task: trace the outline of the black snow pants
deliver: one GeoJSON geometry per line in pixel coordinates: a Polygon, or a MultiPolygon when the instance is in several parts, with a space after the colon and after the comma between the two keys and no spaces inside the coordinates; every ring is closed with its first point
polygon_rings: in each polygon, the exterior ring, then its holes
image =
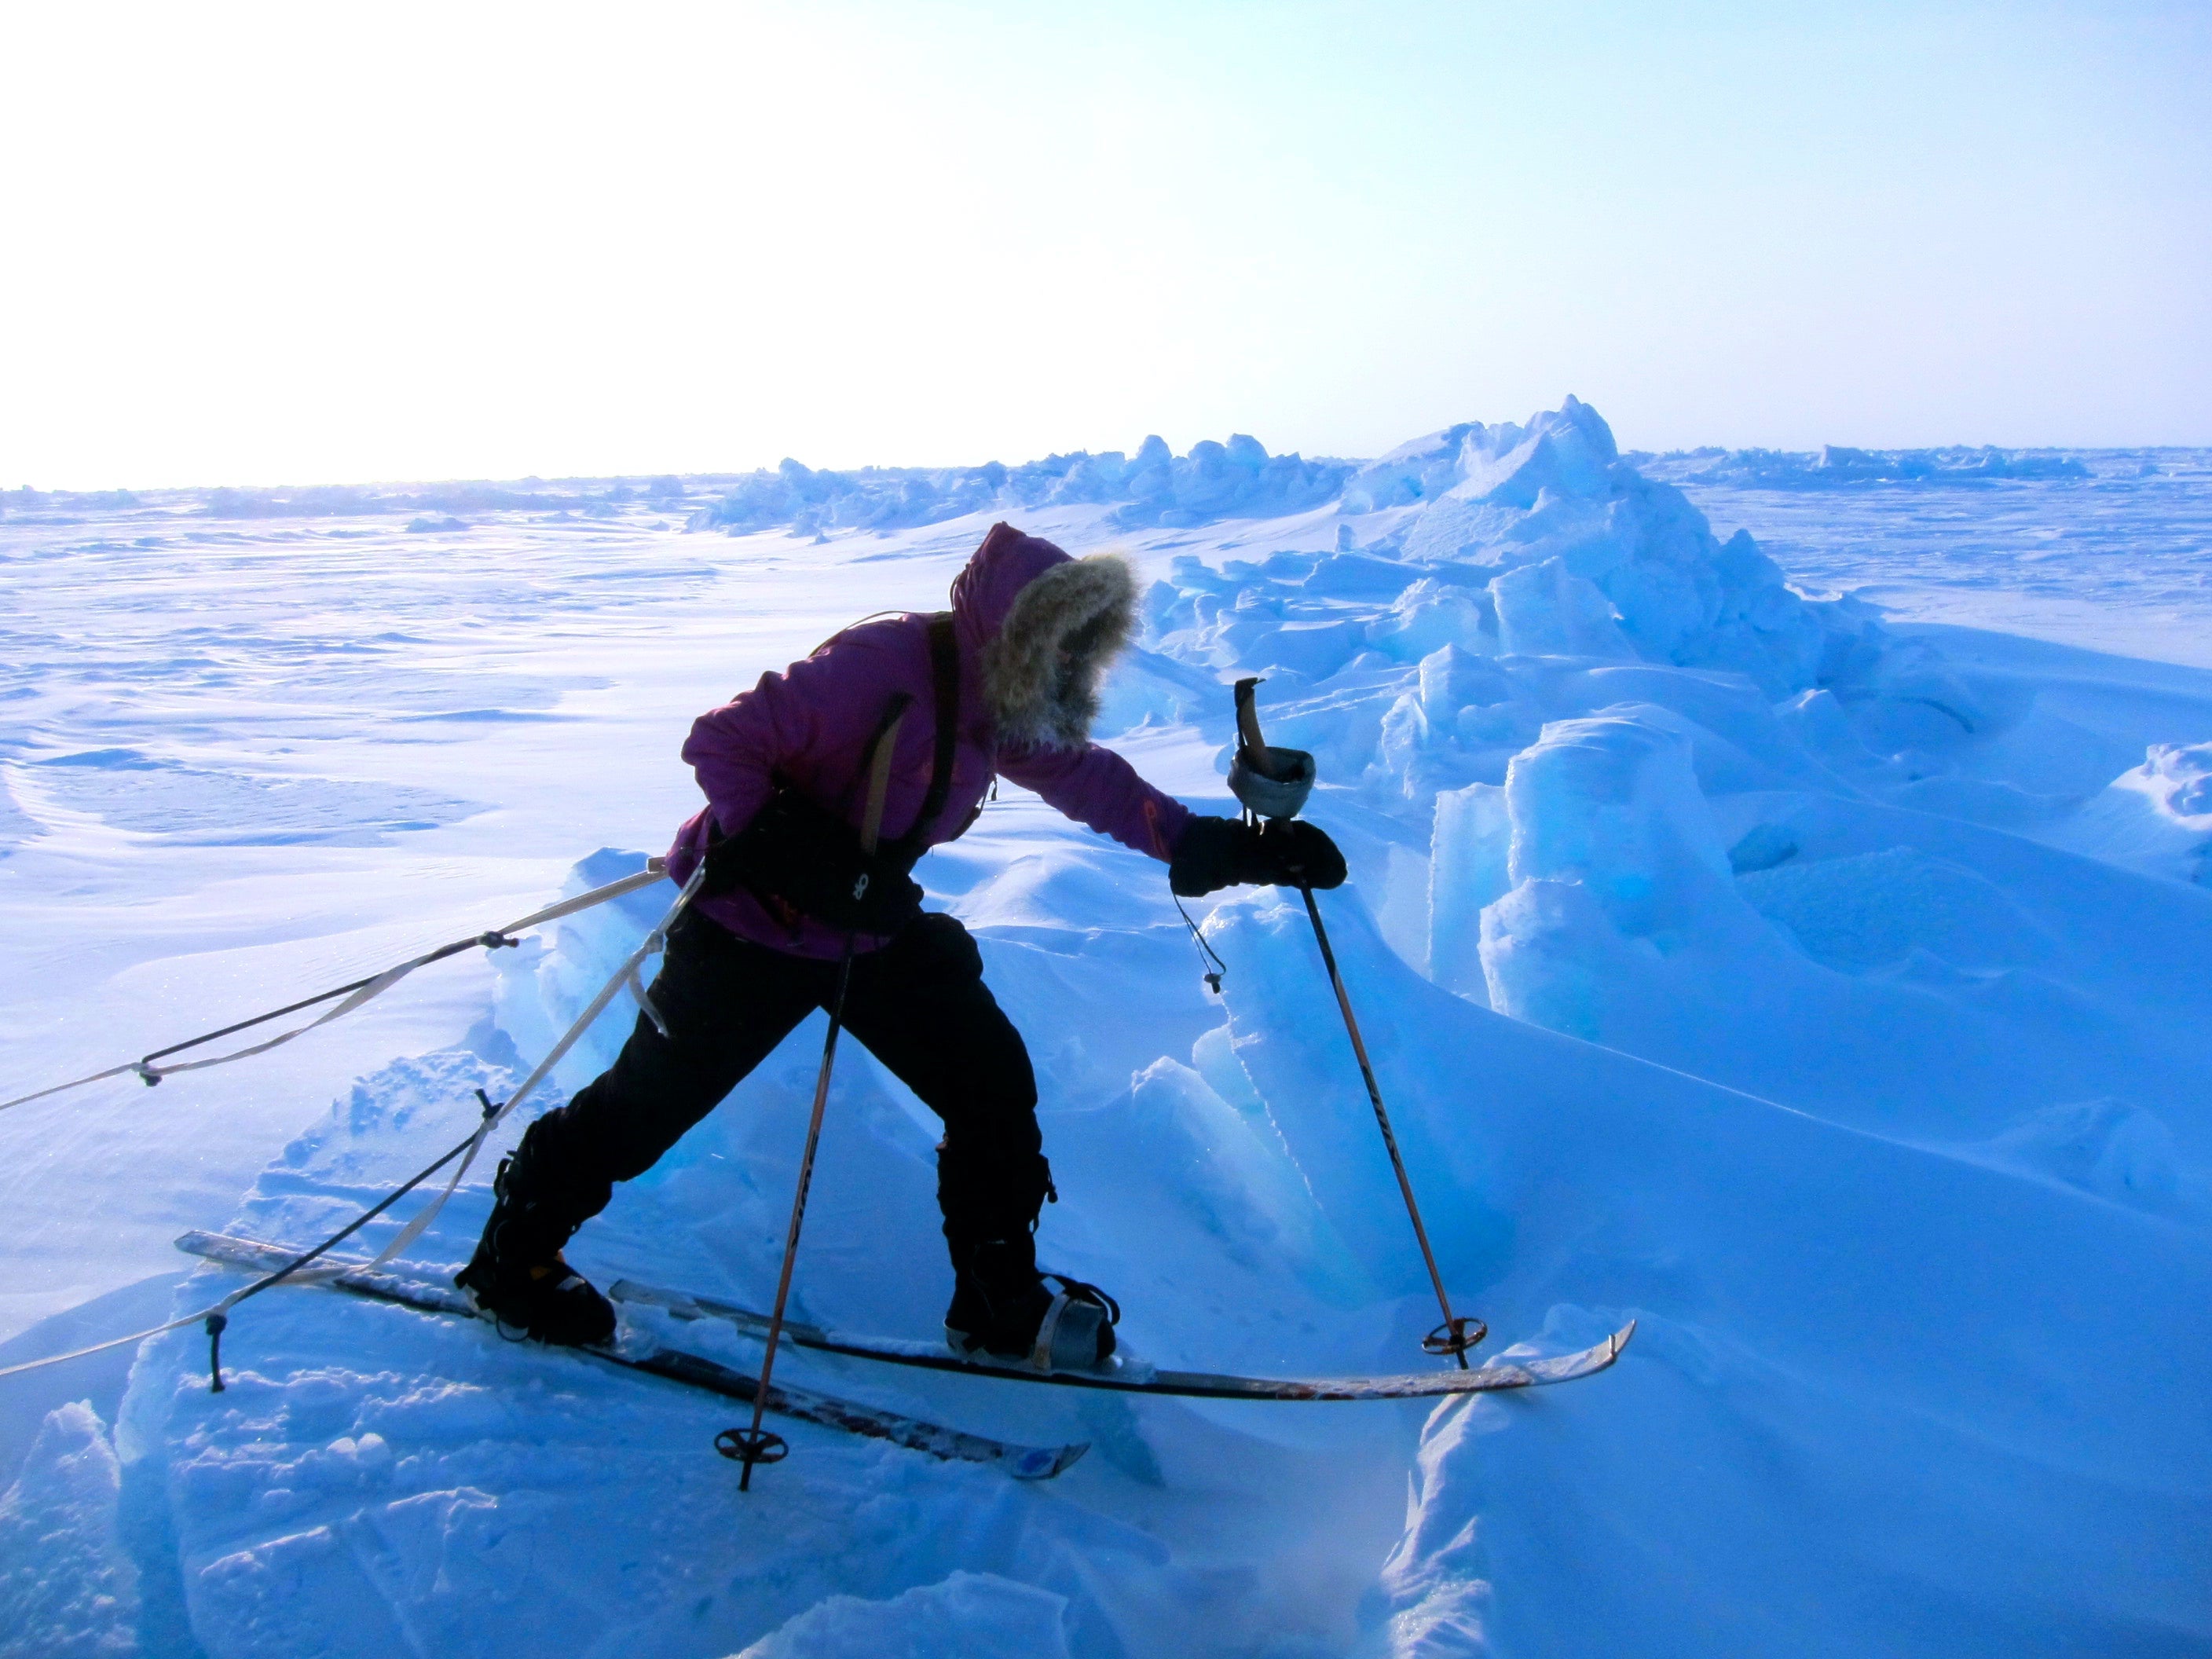
{"type": "MultiPolygon", "coordinates": [[[[612,1183],[642,1175],[810,1014],[833,999],[839,964],[780,951],[740,939],[700,913],[687,912],[672,931],[663,965],[648,994],[669,1027],[666,1036],[643,1014],[611,1068],[530,1127],[515,1157],[510,1184],[579,1224],[610,1202],[612,1183]]],[[[1024,1041],[982,981],[981,951],[957,918],[931,912],[880,949],[855,957],[845,1009],[845,1027],[943,1121],[945,1133],[939,1150],[939,1194],[947,1239],[959,1242],[1027,1235],[1051,1184],[1035,1114],[1037,1091],[1024,1041]]]]}

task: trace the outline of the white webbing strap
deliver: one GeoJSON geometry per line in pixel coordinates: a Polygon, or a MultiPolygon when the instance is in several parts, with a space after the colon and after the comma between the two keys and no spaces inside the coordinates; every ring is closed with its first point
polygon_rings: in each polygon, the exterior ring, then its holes
{"type": "MultiPolygon", "coordinates": [[[[150,1068],[143,1061],[132,1061],[116,1066],[81,1078],[0,1103],[0,1110],[27,1103],[107,1079],[130,1074],[145,1077],[150,1068]]],[[[10,1373],[0,1371],[1,1376],[10,1373]]]]}
{"type": "Polygon", "coordinates": [[[631,985],[659,1026],[659,1019],[637,984],[641,963],[665,949],[667,933],[693,897],[706,872],[702,860],[665,915],[605,984],[568,1029],[507,1101],[486,1113],[453,1176],[438,1195],[382,1249],[368,1266],[379,1267],[396,1256],[422,1234],[453,1194],[493,1128],[532,1093],[587,1030],[621,989],[631,985]]]}
{"type": "MultiPolygon", "coordinates": [[[[441,1194],[369,1264],[380,1267],[418,1237],[449,1199],[493,1127],[531,1093],[586,1030],[623,984],[636,982],[641,963],[665,948],[667,933],[694,896],[704,875],[703,861],[681,890],[674,903],[544,1060],[504,1104],[489,1110],[466,1146],[460,1166],[441,1194]]],[[[175,1330],[222,1318],[238,1303],[264,1287],[266,1280],[257,1280],[230,1293],[214,1304],[170,1322],[74,1351],[0,1368],[0,1379],[113,1350],[175,1330]]],[[[500,931],[511,933],[586,908],[664,878],[659,860],[647,872],[542,910],[500,931]]],[[[303,1266],[285,1274],[288,1282],[312,1283],[349,1269],[336,1263],[303,1266]]],[[[408,963],[381,976],[376,988],[366,987],[349,1006],[356,1006],[419,963],[408,963]]],[[[100,1076],[118,1075],[137,1068],[125,1065],[100,1076]]],[[[241,1053],[258,1052],[276,1045],[273,1042],[241,1053]]],[[[369,1217],[366,1214],[344,1231],[350,1232],[369,1217]]]]}
{"type": "Polygon", "coordinates": [[[511,935],[606,902],[666,878],[665,860],[656,855],[647,860],[647,867],[638,873],[550,905],[496,931],[503,935],[511,935]]]}
{"type": "MultiPolygon", "coordinates": [[[[250,1285],[229,1294],[216,1304],[153,1328],[111,1339],[82,1349],[21,1363],[0,1370],[1,1379],[104,1352],[190,1326],[203,1324],[210,1316],[227,1311],[257,1287],[250,1285]]],[[[348,1270],[346,1263],[313,1264],[296,1269],[288,1276],[289,1283],[317,1284],[336,1277],[348,1270]]]]}
{"type": "Polygon", "coordinates": [[[213,1067],[272,1050],[353,1012],[384,993],[420,967],[445,953],[429,952],[385,971],[308,1024],[258,1043],[223,1054],[158,1066],[142,1060],[130,1068],[150,1083],[172,1074],[213,1067]]]}
{"type": "Polygon", "coordinates": [[[627,977],[627,986],[635,1003],[664,1038],[670,1036],[670,1029],[665,1019],[653,1000],[642,980],[639,969],[634,967],[627,977]]]}
{"type": "MultiPolygon", "coordinates": [[[[172,1074],[212,1067],[270,1051],[359,1009],[427,963],[449,957],[470,943],[481,942],[488,946],[513,942],[514,935],[623,896],[665,878],[665,861],[656,856],[638,873],[547,906],[506,926],[453,945],[441,947],[388,969],[360,986],[328,1011],[306,1024],[274,1037],[224,1054],[159,1066],[143,1058],[1,1103],[2,1111],[109,1078],[134,1073],[149,1085],[172,1074]]],[[[659,1025],[659,1014],[647,1004],[641,988],[640,1000],[659,1025]]]]}
{"type": "Polygon", "coordinates": [[[110,1340],[73,1352],[21,1363],[0,1370],[1,1379],[100,1353],[190,1325],[203,1322],[213,1310],[210,1308],[159,1326],[110,1340]]]}

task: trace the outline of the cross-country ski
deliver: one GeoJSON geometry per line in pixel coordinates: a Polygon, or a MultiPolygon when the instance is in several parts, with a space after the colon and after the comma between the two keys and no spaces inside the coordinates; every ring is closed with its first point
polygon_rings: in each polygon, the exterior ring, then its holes
{"type": "MultiPolygon", "coordinates": [[[[936,1458],[993,1465],[1018,1480],[1048,1480],[1063,1472],[1089,1449],[1082,1443],[1048,1448],[1014,1445],[785,1384],[770,1386],[768,1408],[778,1415],[866,1437],[884,1440],[936,1458]]],[[[431,1279],[352,1261],[330,1261],[300,1275],[299,1284],[320,1285],[428,1312],[495,1324],[466,1294],[431,1279]]],[[[758,1381],[709,1358],[671,1346],[647,1346],[635,1351],[598,1346],[574,1349],[578,1355],[749,1404],[757,1393],[758,1381]]],[[[202,1260],[259,1273],[281,1266],[296,1252],[270,1243],[194,1231],[178,1238],[177,1248],[202,1260]]]]}
{"type": "MultiPolygon", "coordinates": [[[[1241,1376],[1160,1368],[1117,1354],[1093,1369],[1043,1369],[949,1353],[941,1346],[866,1338],[786,1320],[781,1340],[815,1351],[893,1364],[1005,1379],[1161,1396],[1278,1401],[1346,1401],[1423,1399],[1546,1386],[1597,1374],[1618,1360],[1635,1332],[1633,1320],[1598,1343],[1577,1352],[1516,1361],[1494,1359],[1475,1369],[1440,1369],[1395,1376],[1287,1377],[1241,1376]]],[[[764,1336],[773,1325],[770,1316],[708,1297],[618,1279],[607,1288],[615,1304],[653,1306],[683,1318],[721,1321],[750,1334],[764,1336]]]]}

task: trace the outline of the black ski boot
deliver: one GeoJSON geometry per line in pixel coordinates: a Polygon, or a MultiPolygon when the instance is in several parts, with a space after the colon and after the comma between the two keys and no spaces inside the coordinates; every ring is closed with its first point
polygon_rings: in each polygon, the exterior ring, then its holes
{"type": "Polygon", "coordinates": [[[945,1320],[948,1345],[959,1355],[1020,1362],[1042,1371],[1097,1369],[1115,1352],[1118,1305],[1098,1288],[1058,1274],[1040,1273],[1035,1264],[1033,1239],[1025,1231],[1012,1237],[951,1241],[957,1288],[945,1320]],[[1048,1278],[1060,1286],[1057,1294],[1047,1286],[1048,1278]]]}
{"type": "Polygon", "coordinates": [[[611,1304],[565,1261],[561,1249],[581,1224],[556,1213],[544,1202],[519,1196],[509,1177],[516,1159],[501,1162],[495,1185],[495,1203],[476,1252],[455,1280],[482,1311],[493,1316],[503,1328],[516,1327],[538,1341],[562,1346],[599,1346],[611,1339],[617,1322],[611,1304]]]}

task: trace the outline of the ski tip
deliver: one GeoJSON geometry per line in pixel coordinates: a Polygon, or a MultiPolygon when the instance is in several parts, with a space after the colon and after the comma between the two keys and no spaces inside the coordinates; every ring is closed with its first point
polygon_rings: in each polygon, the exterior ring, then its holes
{"type": "Polygon", "coordinates": [[[1609,1369],[1626,1349],[1637,1329],[1637,1322],[1632,1319],[1599,1344],[1586,1351],[1581,1358],[1583,1363],[1574,1370],[1576,1375],[1593,1375],[1609,1369]]]}
{"type": "Polygon", "coordinates": [[[1007,1471],[1013,1479],[1027,1481],[1039,1481],[1054,1479],[1082,1458],[1091,1448],[1091,1443],[1084,1442],[1053,1447],[1012,1449],[1006,1462],[1007,1471]]]}
{"type": "Polygon", "coordinates": [[[1637,1322],[1632,1318],[1627,1323],[1574,1358],[1578,1362],[1574,1368],[1574,1375],[1590,1375],[1610,1367],[1627,1347],[1637,1328],[1637,1322]]]}

